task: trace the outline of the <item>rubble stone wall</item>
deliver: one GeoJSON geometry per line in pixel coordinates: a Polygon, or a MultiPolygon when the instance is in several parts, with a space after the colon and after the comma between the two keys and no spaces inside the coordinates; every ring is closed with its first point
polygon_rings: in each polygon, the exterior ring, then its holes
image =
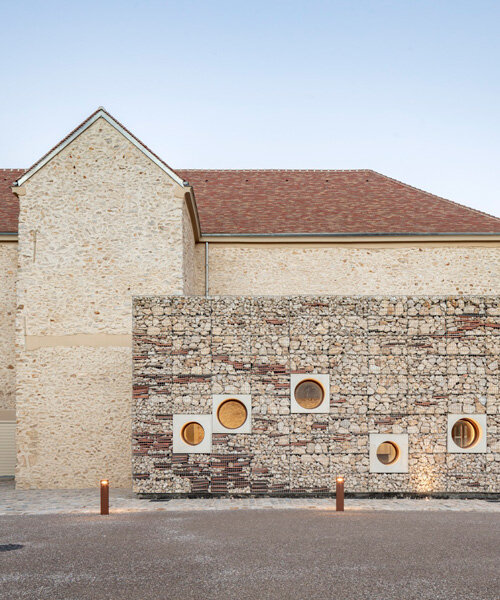
{"type": "MultiPolygon", "coordinates": [[[[183,245],[184,190],[125,137],[104,119],[98,119],[24,184],[25,194],[20,196],[17,331],[17,462],[16,485],[21,488],[65,488],[94,487],[102,477],[108,477],[113,487],[131,486],[131,328],[132,296],[139,294],[183,294],[185,283],[183,245]]],[[[186,244],[186,257],[193,253],[186,244]]]]}
{"type": "Polygon", "coordinates": [[[17,243],[9,242],[0,242],[0,411],[15,411],[15,333],[16,295],[17,261],[17,243]]]}
{"type": "Polygon", "coordinates": [[[135,492],[174,494],[258,494],[331,493],[338,475],[346,476],[346,490],[360,492],[499,492],[500,458],[500,413],[499,392],[500,312],[498,297],[362,297],[333,296],[263,297],[140,297],[134,299],[133,352],[133,479],[135,492]],[[172,414],[211,414],[213,393],[251,394],[252,434],[213,434],[211,454],[173,454],[172,449],[172,414]],[[487,414],[487,452],[478,454],[451,454],[447,452],[447,417],[450,412],[487,414]],[[330,406],[328,414],[290,414],[290,373],[330,374],[330,406]],[[408,473],[370,474],[368,448],[370,433],[408,433],[409,442],[408,473]]]}
{"type": "Polygon", "coordinates": [[[214,295],[283,295],[302,294],[325,295],[333,294],[342,295],[500,295],[500,247],[498,243],[470,245],[449,244],[391,245],[376,244],[354,245],[324,245],[316,247],[312,244],[233,244],[209,243],[209,294],[214,295]]]}

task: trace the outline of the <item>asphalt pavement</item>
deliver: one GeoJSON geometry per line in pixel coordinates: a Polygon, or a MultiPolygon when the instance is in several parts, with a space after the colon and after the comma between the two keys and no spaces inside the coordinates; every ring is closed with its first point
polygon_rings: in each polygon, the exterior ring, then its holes
{"type": "Polygon", "coordinates": [[[92,514],[0,516],[0,598],[7,600],[108,600],[272,599],[441,600],[498,600],[500,596],[500,518],[498,513],[466,512],[336,512],[328,510],[221,510],[217,511],[123,513],[106,516],[92,514]]]}

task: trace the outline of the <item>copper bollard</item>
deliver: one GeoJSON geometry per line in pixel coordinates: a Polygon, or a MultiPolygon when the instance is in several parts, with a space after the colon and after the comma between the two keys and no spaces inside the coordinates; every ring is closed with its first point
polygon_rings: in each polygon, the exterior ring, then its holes
{"type": "Polygon", "coordinates": [[[109,515],[109,480],[100,480],[100,515],[109,515]]]}
{"type": "Polygon", "coordinates": [[[344,511],[344,477],[336,477],[336,511],[344,511]]]}

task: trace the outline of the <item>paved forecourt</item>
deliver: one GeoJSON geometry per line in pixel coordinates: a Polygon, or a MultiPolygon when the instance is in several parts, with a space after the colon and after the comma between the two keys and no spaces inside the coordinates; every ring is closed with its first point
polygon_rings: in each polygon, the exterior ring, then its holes
{"type": "MultiPolygon", "coordinates": [[[[304,509],[335,510],[335,498],[269,498],[196,498],[174,499],[166,501],[153,501],[138,498],[131,490],[112,488],[110,492],[110,510],[117,513],[132,512],[151,512],[202,511],[246,509],[304,509]]],[[[97,513],[99,509],[99,489],[67,490],[16,490],[11,482],[1,482],[0,487],[0,515],[87,513],[97,513]]],[[[500,512],[500,503],[477,499],[420,499],[398,498],[376,499],[345,499],[345,511],[465,511],[500,512]]]]}

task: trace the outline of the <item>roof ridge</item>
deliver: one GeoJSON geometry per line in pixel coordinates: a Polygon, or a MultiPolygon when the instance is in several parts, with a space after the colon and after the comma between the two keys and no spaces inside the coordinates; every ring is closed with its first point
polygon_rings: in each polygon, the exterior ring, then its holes
{"type": "Polygon", "coordinates": [[[177,168],[181,171],[210,171],[219,172],[223,171],[228,172],[264,172],[262,171],[271,172],[364,172],[373,171],[370,169],[286,169],[264,168],[189,168],[177,168]]]}
{"type": "Polygon", "coordinates": [[[500,217],[487,213],[478,209],[473,208],[464,204],[459,203],[437,195],[417,187],[411,185],[389,176],[379,172],[372,169],[367,170],[398,184],[405,187],[425,194],[428,196],[441,200],[450,204],[484,216],[498,220],[500,223],[500,217]]]}

